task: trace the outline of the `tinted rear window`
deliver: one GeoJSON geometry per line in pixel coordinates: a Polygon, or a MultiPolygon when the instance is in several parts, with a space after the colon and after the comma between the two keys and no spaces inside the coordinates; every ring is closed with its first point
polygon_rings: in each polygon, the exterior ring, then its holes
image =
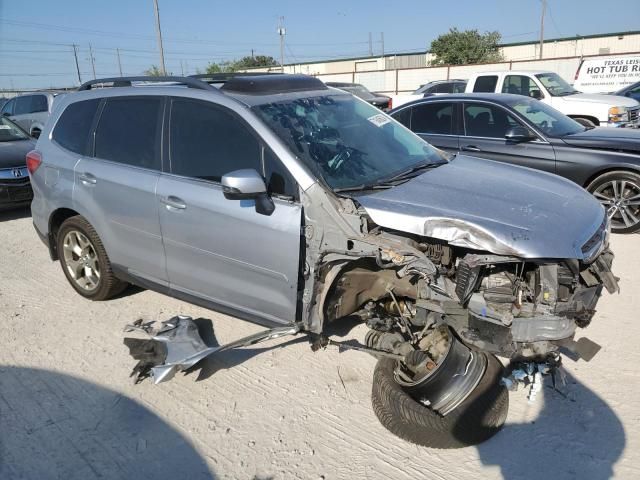
{"type": "Polygon", "coordinates": [[[61,115],[52,133],[52,139],[64,148],[79,154],[85,154],[89,132],[100,100],[94,99],[77,102],[70,104],[61,115]]]}
{"type": "Polygon", "coordinates": [[[440,134],[453,134],[453,104],[448,102],[434,102],[415,106],[414,105],[411,117],[411,129],[417,133],[440,134]]]}
{"type": "Polygon", "coordinates": [[[95,141],[95,157],[138,167],[160,170],[160,159],[158,154],[159,132],[159,116],[162,99],[155,97],[123,97],[108,99],[103,110],[96,130],[95,141]]]}
{"type": "Polygon", "coordinates": [[[474,87],[473,92],[495,92],[498,77],[494,75],[490,75],[486,76],[481,76],[477,77],[474,87]]]}
{"type": "Polygon", "coordinates": [[[48,110],[47,97],[44,95],[33,95],[31,103],[31,113],[40,112],[47,112],[48,110]]]}

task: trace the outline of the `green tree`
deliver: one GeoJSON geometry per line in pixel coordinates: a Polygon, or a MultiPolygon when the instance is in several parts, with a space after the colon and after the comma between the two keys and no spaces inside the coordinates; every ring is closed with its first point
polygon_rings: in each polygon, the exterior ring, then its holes
{"type": "Polygon", "coordinates": [[[144,71],[144,75],[157,77],[162,76],[162,73],[158,66],[154,65],[151,66],[151,67],[144,71]]]}
{"type": "Polygon", "coordinates": [[[441,35],[431,43],[430,52],[436,57],[432,64],[437,65],[454,65],[497,62],[502,61],[503,57],[499,50],[499,45],[501,38],[500,33],[496,31],[480,34],[476,29],[472,30],[458,31],[457,28],[451,28],[448,33],[441,35]]]}
{"type": "Polygon", "coordinates": [[[204,73],[210,74],[232,72],[244,70],[249,68],[262,67],[267,67],[276,66],[277,64],[276,60],[271,56],[259,55],[254,56],[247,56],[237,60],[223,62],[217,63],[213,62],[209,63],[204,73]]]}

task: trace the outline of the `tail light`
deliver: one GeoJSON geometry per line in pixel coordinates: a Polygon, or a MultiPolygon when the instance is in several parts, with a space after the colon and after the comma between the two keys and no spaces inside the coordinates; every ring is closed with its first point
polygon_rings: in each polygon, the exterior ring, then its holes
{"type": "Polygon", "coordinates": [[[42,158],[41,153],[35,150],[31,150],[26,156],[26,165],[28,170],[31,175],[38,169],[42,162],[42,158]]]}
{"type": "Polygon", "coordinates": [[[390,111],[392,108],[392,99],[390,98],[387,105],[387,107],[390,111]]]}

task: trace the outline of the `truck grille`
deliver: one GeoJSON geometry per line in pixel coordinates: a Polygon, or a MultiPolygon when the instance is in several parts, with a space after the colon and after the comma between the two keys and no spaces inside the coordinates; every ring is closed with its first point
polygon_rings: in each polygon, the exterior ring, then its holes
{"type": "Polygon", "coordinates": [[[640,110],[640,107],[638,107],[628,108],[629,120],[632,123],[637,123],[638,121],[639,114],[640,110]]]}

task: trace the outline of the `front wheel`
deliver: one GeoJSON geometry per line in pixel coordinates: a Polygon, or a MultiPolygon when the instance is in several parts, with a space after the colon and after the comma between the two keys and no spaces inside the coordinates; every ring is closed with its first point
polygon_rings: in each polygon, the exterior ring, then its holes
{"type": "Polygon", "coordinates": [[[604,206],[611,221],[611,232],[625,234],[640,231],[640,174],[628,171],[612,171],[598,177],[587,186],[587,190],[604,206]]]}
{"type": "Polygon", "coordinates": [[[505,422],[508,410],[508,392],[501,382],[503,367],[494,355],[487,354],[487,367],[480,382],[466,399],[445,417],[415,400],[397,383],[394,377],[396,361],[388,358],[383,358],[378,361],[374,372],[372,394],[372,405],[376,415],[384,427],[396,435],[413,443],[432,448],[459,448],[478,444],[488,439],[497,433],[505,422]]]}
{"type": "Polygon", "coordinates": [[[75,290],[81,295],[92,300],[106,300],[123,291],[127,284],[116,278],[113,273],[109,259],[100,238],[90,223],[80,216],[74,216],[64,221],[61,226],[57,235],[57,247],[61,265],[66,278],[75,290]]]}

